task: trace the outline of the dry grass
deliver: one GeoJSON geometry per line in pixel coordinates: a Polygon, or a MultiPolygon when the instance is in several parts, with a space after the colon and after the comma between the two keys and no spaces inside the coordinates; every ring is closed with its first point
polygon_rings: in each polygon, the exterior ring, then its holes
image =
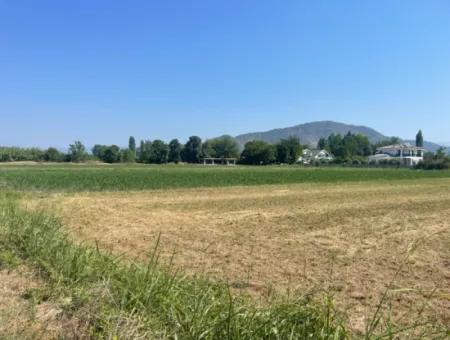
{"type": "Polygon", "coordinates": [[[4,269],[0,271],[0,338],[5,339],[59,339],[62,335],[66,339],[80,339],[84,338],[83,331],[78,320],[65,316],[63,311],[57,304],[52,302],[34,301],[31,295],[34,290],[37,290],[44,285],[27,267],[21,266],[12,271],[4,269]]]}
{"type": "Polygon", "coordinates": [[[84,193],[46,197],[41,201],[59,208],[65,224],[76,238],[93,242],[98,240],[100,245],[129,256],[145,259],[160,233],[162,257],[167,263],[175,252],[174,265],[189,273],[200,273],[228,281],[237,289],[243,289],[257,296],[265,296],[271,289],[308,291],[316,289],[323,289],[333,293],[339,307],[348,313],[350,325],[354,330],[362,330],[383,293],[390,286],[389,300],[394,310],[393,318],[400,323],[410,323],[416,317],[450,324],[450,179],[437,179],[399,183],[372,183],[336,185],[304,185],[244,187],[141,192],[84,193]]]}

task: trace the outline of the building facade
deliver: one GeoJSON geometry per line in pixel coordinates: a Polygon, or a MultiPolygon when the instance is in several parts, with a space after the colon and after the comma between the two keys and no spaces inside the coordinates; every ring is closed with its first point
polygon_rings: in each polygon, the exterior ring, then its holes
{"type": "Polygon", "coordinates": [[[326,150],[318,150],[304,149],[301,156],[299,157],[298,162],[307,165],[312,163],[315,161],[327,162],[331,161],[335,158],[334,157],[331,153],[326,150]]]}
{"type": "Polygon", "coordinates": [[[396,144],[377,148],[375,155],[368,157],[369,163],[376,164],[393,162],[397,162],[401,165],[413,167],[423,160],[423,156],[425,151],[425,148],[413,146],[409,144],[396,144]]]}

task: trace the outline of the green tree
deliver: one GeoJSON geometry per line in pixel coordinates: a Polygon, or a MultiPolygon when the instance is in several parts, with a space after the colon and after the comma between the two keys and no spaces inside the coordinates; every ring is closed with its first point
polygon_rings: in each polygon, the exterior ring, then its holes
{"type": "Polygon", "coordinates": [[[343,139],[341,135],[339,134],[331,134],[328,138],[327,147],[328,151],[332,153],[335,157],[342,158],[344,158],[345,154],[343,146],[343,139]]]}
{"type": "Polygon", "coordinates": [[[105,162],[106,163],[116,163],[120,162],[121,152],[120,148],[116,145],[112,145],[106,147],[103,154],[103,158],[101,160],[105,162]]]}
{"type": "Polygon", "coordinates": [[[200,137],[196,136],[191,136],[185,145],[182,151],[182,158],[184,162],[193,163],[199,163],[201,159],[202,151],[202,141],[200,137]]]}
{"type": "Polygon", "coordinates": [[[151,150],[150,163],[160,164],[167,163],[168,159],[169,149],[168,145],[161,140],[156,140],[152,142],[151,150]]]}
{"type": "Polygon", "coordinates": [[[127,163],[134,163],[136,160],[136,153],[129,149],[122,149],[120,153],[120,162],[127,163]]]}
{"type": "Polygon", "coordinates": [[[142,139],[140,142],[140,146],[138,152],[138,161],[142,163],[145,163],[145,143],[142,139]]]}
{"type": "Polygon", "coordinates": [[[302,147],[298,138],[294,137],[290,137],[287,139],[282,139],[276,146],[277,153],[276,158],[278,163],[293,164],[297,162],[300,156],[302,151],[302,147]]]}
{"type": "Polygon", "coordinates": [[[121,161],[121,149],[116,145],[111,145],[109,146],[96,144],[92,149],[92,153],[94,157],[95,157],[101,161],[107,163],[117,163],[121,161]]]}
{"type": "Polygon", "coordinates": [[[236,140],[232,137],[228,135],[225,135],[220,137],[208,140],[204,143],[202,148],[204,156],[208,157],[221,158],[237,158],[239,155],[239,145],[236,140]]]}
{"type": "Polygon", "coordinates": [[[49,147],[45,152],[44,156],[44,160],[50,162],[59,162],[63,161],[64,157],[64,155],[55,148],[53,147],[49,147]]]}
{"type": "Polygon", "coordinates": [[[367,136],[360,134],[356,134],[358,135],[354,135],[354,137],[356,144],[356,155],[361,156],[368,156],[373,154],[373,149],[371,144],[367,136]]]}
{"type": "Polygon", "coordinates": [[[181,160],[181,156],[182,146],[178,139],[173,139],[169,144],[169,150],[168,161],[174,163],[179,163],[181,160]]]}
{"type": "Polygon", "coordinates": [[[104,156],[105,148],[106,150],[107,146],[103,145],[96,144],[92,149],[92,155],[96,158],[100,160],[103,160],[104,156]]]}
{"type": "Polygon", "coordinates": [[[419,130],[416,136],[416,147],[423,147],[424,144],[424,140],[422,130],[419,130]]]}
{"type": "Polygon", "coordinates": [[[450,169],[450,157],[446,154],[445,150],[441,147],[435,153],[429,152],[425,153],[424,158],[416,167],[416,168],[428,170],[446,170],[450,169]]]}
{"type": "Polygon", "coordinates": [[[446,158],[447,156],[447,155],[444,148],[442,147],[441,147],[436,151],[435,155],[435,159],[441,160],[446,158]]]}
{"type": "Polygon", "coordinates": [[[257,165],[265,165],[274,163],[276,160],[276,148],[275,146],[265,142],[256,140],[257,141],[251,141],[245,144],[244,150],[242,152],[240,161],[242,164],[257,165]]]}
{"type": "Polygon", "coordinates": [[[374,152],[378,148],[385,146],[400,144],[402,142],[400,138],[398,137],[390,137],[390,138],[380,141],[372,145],[372,149],[374,152]]]}
{"type": "Polygon", "coordinates": [[[132,136],[129,137],[128,149],[136,155],[136,142],[134,137],[132,136]]]}
{"type": "Polygon", "coordinates": [[[206,140],[206,141],[202,143],[202,151],[201,156],[202,158],[215,157],[215,152],[212,147],[212,140],[206,140]]]}
{"type": "Polygon", "coordinates": [[[84,145],[79,141],[75,141],[74,143],[69,145],[69,151],[68,156],[70,161],[73,162],[82,162],[86,160],[87,160],[88,156],[84,145]]]}
{"type": "Polygon", "coordinates": [[[336,162],[347,162],[351,161],[360,162],[366,158],[364,157],[371,155],[373,151],[369,139],[365,136],[361,134],[353,134],[349,131],[344,137],[338,134],[334,134],[330,135],[327,141],[326,149],[333,154],[336,158],[336,162]]]}
{"type": "Polygon", "coordinates": [[[152,162],[153,152],[152,147],[152,143],[150,140],[146,140],[141,142],[140,151],[139,156],[140,162],[145,163],[150,163],[152,162]]]}
{"type": "Polygon", "coordinates": [[[318,145],[317,146],[319,150],[321,150],[326,149],[327,145],[327,141],[326,138],[321,137],[318,142],[318,145]]]}

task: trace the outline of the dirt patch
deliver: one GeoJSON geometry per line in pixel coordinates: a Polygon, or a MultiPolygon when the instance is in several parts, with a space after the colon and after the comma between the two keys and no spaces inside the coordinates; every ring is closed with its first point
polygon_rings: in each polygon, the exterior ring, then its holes
{"type": "MultiPolygon", "coordinates": [[[[340,309],[347,312],[351,327],[356,330],[362,330],[386,290],[390,288],[388,300],[393,309],[393,318],[399,322],[428,319],[450,325],[450,179],[439,179],[413,182],[383,183],[356,183],[341,185],[301,185],[246,187],[135,192],[90,193],[70,195],[56,195],[42,200],[54,210],[58,209],[66,226],[77,239],[90,242],[98,241],[100,245],[119,253],[145,260],[160,234],[161,260],[167,263],[173,260],[174,265],[191,274],[203,274],[229,282],[235,289],[242,289],[256,296],[265,296],[272,290],[305,292],[320,289],[332,293],[340,309]]],[[[41,203],[29,202],[30,206],[41,203]]]]}
{"type": "Polygon", "coordinates": [[[43,285],[26,267],[19,267],[11,271],[4,269],[0,271],[0,338],[5,339],[58,339],[63,337],[65,339],[82,339],[88,337],[83,337],[78,320],[66,317],[61,309],[56,304],[49,302],[41,302],[37,303],[30,295],[33,290],[37,289],[43,285]]]}

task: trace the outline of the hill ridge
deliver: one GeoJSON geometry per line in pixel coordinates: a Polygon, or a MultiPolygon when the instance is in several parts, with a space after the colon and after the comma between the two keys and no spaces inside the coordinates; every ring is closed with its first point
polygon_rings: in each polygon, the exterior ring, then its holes
{"type": "MultiPolygon", "coordinates": [[[[328,120],[324,120],[320,121],[316,121],[303,123],[288,127],[282,128],[276,128],[264,131],[252,132],[238,135],[235,138],[242,148],[247,142],[254,140],[262,140],[271,143],[276,143],[281,139],[287,138],[292,136],[300,138],[301,143],[315,146],[321,137],[326,138],[333,133],[344,135],[349,131],[353,133],[360,133],[368,137],[371,143],[375,143],[389,138],[389,137],[370,127],[363,125],[350,124],[328,120]]],[[[430,151],[435,151],[441,146],[437,144],[425,140],[425,148],[430,151]]],[[[404,139],[405,142],[415,142],[412,140],[404,139]]]]}

